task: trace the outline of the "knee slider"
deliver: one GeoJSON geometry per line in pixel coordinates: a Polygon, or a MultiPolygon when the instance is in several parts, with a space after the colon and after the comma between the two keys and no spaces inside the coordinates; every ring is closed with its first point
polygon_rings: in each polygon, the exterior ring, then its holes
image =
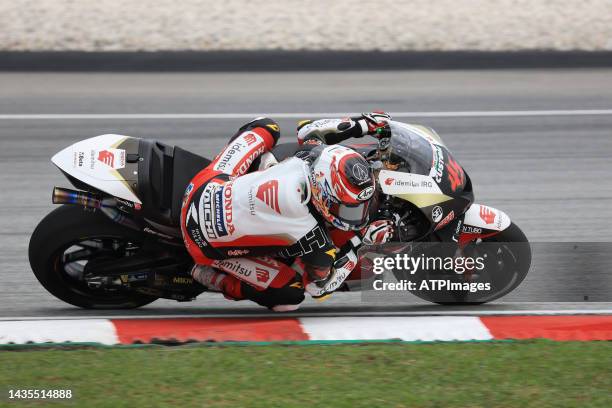
{"type": "Polygon", "coordinates": [[[298,305],[305,299],[303,286],[299,284],[290,283],[282,287],[278,288],[269,287],[263,291],[259,291],[249,285],[244,284],[243,291],[243,295],[250,300],[251,300],[262,306],[270,308],[279,305],[298,305]]]}
{"type": "Polygon", "coordinates": [[[271,297],[275,301],[273,306],[280,305],[296,305],[301,303],[305,300],[304,292],[303,288],[298,288],[291,286],[287,286],[277,289],[273,289],[276,293],[271,297]]]}

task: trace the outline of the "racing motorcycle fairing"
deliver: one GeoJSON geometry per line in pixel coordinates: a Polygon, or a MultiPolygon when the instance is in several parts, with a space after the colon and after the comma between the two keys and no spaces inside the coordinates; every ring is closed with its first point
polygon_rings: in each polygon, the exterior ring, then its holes
{"type": "Polygon", "coordinates": [[[381,159],[386,169],[407,173],[429,176],[439,188],[442,193],[452,198],[460,198],[473,199],[470,179],[463,168],[457,162],[436,133],[431,129],[421,126],[391,121],[390,125],[391,137],[381,155],[381,159]]]}
{"type": "Polygon", "coordinates": [[[385,169],[379,172],[379,185],[383,193],[409,202],[423,214],[430,224],[430,232],[439,230],[445,227],[455,225],[473,200],[471,180],[464,170],[455,160],[435,131],[427,127],[391,121],[389,125],[390,129],[390,137],[385,143],[386,147],[382,149],[380,158],[385,169]]]}
{"type": "Polygon", "coordinates": [[[142,204],[134,185],[138,182],[138,158],[132,161],[130,155],[138,155],[138,139],[116,134],[105,134],[78,142],[66,148],[53,156],[52,161],[60,170],[66,174],[71,181],[76,180],[81,183],[116,197],[136,203],[142,204]]]}
{"type": "Polygon", "coordinates": [[[481,204],[473,203],[466,212],[460,236],[460,242],[465,242],[480,238],[489,237],[497,234],[508,228],[511,224],[511,220],[509,216],[501,210],[481,204]]]}
{"type": "Polygon", "coordinates": [[[169,231],[162,226],[172,227],[175,231],[172,235],[180,236],[178,229],[180,214],[180,208],[185,189],[190,181],[198,172],[209,164],[210,160],[180,148],[149,140],[114,134],[106,134],[83,140],[70,146],[53,156],[52,161],[68,178],[75,187],[84,190],[95,190],[126,201],[128,206],[132,208],[137,207],[141,216],[157,229],[163,229],[165,234],[169,231]]]}
{"type": "Polygon", "coordinates": [[[412,203],[420,208],[442,203],[453,199],[453,196],[445,195],[433,178],[427,175],[418,174],[387,170],[381,170],[378,175],[378,183],[383,193],[389,195],[401,198],[412,203]]]}

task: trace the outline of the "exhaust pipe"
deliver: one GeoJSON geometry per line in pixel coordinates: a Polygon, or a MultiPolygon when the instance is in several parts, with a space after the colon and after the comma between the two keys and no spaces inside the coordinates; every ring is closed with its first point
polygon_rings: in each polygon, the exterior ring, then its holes
{"type": "Polygon", "coordinates": [[[91,192],[81,191],[58,187],[54,187],[52,195],[52,200],[53,204],[62,204],[81,205],[88,208],[94,209],[98,209],[113,221],[139,231],[142,230],[132,219],[126,216],[123,212],[116,208],[118,202],[113,198],[102,198],[97,194],[91,192]]]}
{"type": "Polygon", "coordinates": [[[52,195],[52,200],[53,204],[67,204],[82,205],[85,207],[98,209],[102,207],[102,203],[99,196],[94,193],[74,190],[58,187],[54,187],[52,195]]]}

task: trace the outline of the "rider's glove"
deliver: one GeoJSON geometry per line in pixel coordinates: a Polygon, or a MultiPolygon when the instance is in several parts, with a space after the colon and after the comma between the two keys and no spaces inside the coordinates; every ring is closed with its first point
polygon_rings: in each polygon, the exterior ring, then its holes
{"type": "Polygon", "coordinates": [[[371,135],[375,135],[379,132],[379,129],[384,129],[388,124],[391,119],[390,115],[384,112],[372,112],[370,113],[363,113],[361,117],[365,123],[367,127],[367,134],[371,135]]]}
{"type": "Polygon", "coordinates": [[[344,245],[338,255],[338,257],[334,263],[332,270],[328,278],[323,281],[306,283],[305,290],[314,298],[321,298],[331,293],[339,288],[344,281],[351,273],[357,265],[358,260],[357,253],[357,248],[361,245],[361,241],[356,235],[344,245]]]}
{"type": "Polygon", "coordinates": [[[362,240],[364,244],[369,245],[376,245],[383,244],[387,242],[392,238],[394,231],[394,226],[392,222],[388,220],[379,219],[374,221],[360,231],[362,236],[362,240]]]}
{"type": "Polygon", "coordinates": [[[342,119],[322,119],[314,121],[306,120],[299,122],[297,129],[298,144],[311,143],[337,144],[349,138],[360,137],[365,134],[359,123],[349,117],[342,119]]]}
{"type": "Polygon", "coordinates": [[[350,118],[336,119],[305,120],[298,123],[297,132],[298,143],[301,145],[309,142],[330,144],[336,144],[350,138],[358,138],[367,135],[376,135],[380,132],[379,129],[385,128],[391,119],[390,115],[383,112],[372,112],[370,113],[364,113],[360,116],[350,118]]]}

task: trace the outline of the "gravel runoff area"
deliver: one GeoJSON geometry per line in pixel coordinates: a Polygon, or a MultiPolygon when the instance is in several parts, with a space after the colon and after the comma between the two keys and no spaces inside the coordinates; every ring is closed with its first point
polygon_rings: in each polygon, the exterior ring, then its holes
{"type": "Polygon", "coordinates": [[[175,50],[377,50],[390,51],[413,50],[487,50],[491,51],[544,49],[553,50],[612,50],[612,0],[409,0],[380,0],[371,2],[350,0],[224,0],[160,0],[153,2],[142,0],[0,0],[0,50],[25,51],[30,50],[137,51],[175,50]]]}

